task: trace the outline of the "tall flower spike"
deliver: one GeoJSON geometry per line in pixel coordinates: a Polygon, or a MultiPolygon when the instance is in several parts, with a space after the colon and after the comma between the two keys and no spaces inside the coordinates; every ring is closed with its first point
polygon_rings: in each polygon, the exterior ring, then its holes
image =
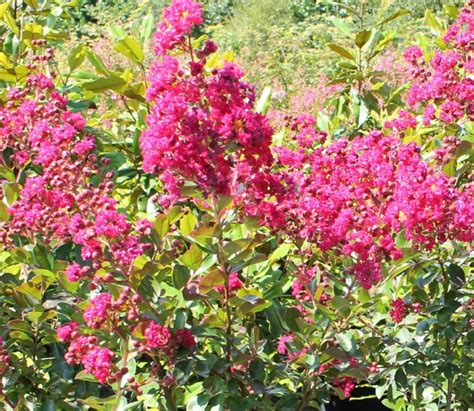
{"type": "Polygon", "coordinates": [[[157,59],[153,64],[150,74],[150,86],[147,96],[153,107],[147,119],[148,127],[142,135],[140,144],[143,155],[143,167],[146,172],[159,174],[167,192],[162,198],[163,203],[168,204],[180,199],[180,188],[186,180],[195,183],[204,194],[226,195],[237,192],[247,182],[248,178],[262,167],[271,164],[272,158],[270,150],[272,131],[265,117],[253,111],[255,100],[254,88],[243,80],[244,73],[234,64],[227,62],[221,67],[206,69],[207,57],[217,50],[216,45],[208,40],[200,50],[192,50],[190,42],[185,42],[184,35],[189,35],[193,25],[201,23],[200,5],[190,1],[176,1],[164,11],[155,39],[157,59]],[[168,53],[179,50],[185,54],[182,59],[168,53]]]}

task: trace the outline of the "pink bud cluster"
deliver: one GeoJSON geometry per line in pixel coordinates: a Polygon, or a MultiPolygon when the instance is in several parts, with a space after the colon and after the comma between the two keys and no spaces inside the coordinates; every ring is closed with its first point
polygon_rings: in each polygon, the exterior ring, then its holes
{"type": "Polygon", "coordinates": [[[0,378],[4,375],[9,368],[10,366],[11,361],[10,356],[8,352],[5,348],[2,347],[4,343],[3,339],[0,336],[0,378]]]}
{"type": "Polygon", "coordinates": [[[206,66],[208,57],[218,49],[212,41],[208,41],[197,51],[191,45],[190,34],[192,27],[202,21],[202,10],[198,2],[179,0],[163,11],[163,17],[155,37],[157,58],[151,69],[148,99],[153,105],[147,120],[149,126],[142,135],[140,143],[143,156],[143,167],[145,171],[159,173],[168,194],[161,199],[165,204],[180,199],[180,188],[185,180],[194,182],[204,194],[220,194],[227,195],[240,189],[240,185],[263,166],[271,162],[270,146],[272,130],[264,116],[253,111],[255,96],[253,87],[242,80],[243,72],[232,63],[226,62],[223,67],[210,69],[206,66]],[[186,58],[179,59],[175,55],[178,51],[185,54],[186,58]]]}
{"type": "Polygon", "coordinates": [[[398,298],[393,301],[391,306],[390,315],[392,319],[395,323],[399,323],[403,321],[403,320],[410,311],[416,313],[420,313],[423,308],[422,304],[417,302],[411,304],[405,303],[404,299],[398,298]]]}
{"type": "Polygon", "coordinates": [[[343,391],[345,398],[350,398],[352,392],[356,387],[356,379],[353,377],[342,377],[333,381],[333,385],[337,387],[343,391]]]}

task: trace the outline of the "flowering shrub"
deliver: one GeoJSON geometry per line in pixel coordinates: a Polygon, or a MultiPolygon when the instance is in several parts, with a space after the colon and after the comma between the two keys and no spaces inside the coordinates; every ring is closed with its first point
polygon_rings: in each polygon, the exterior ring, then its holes
{"type": "MultiPolygon", "coordinates": [[[[427,64],[417,46],[404,52],[414,77],[405,106],[384,110],[384,98],[372,120],[362,110],[369,79],[354,82],[349,98],[359,101],[357,117],[331,106],[345,125],[357,120],[347,137],[330,125],[333,109],[317,117],[301,113],[276,135],[244,74],[208,37],[193,38],[194,30],[203,23],[203,6],[191,0],[175,0],[164,10],[155,35],[155,56],[145,83],[133,84],[129,71],[110,71],[97,56],[82,46],[71,51],[67,80],[57,70],[49,32],[38,23],[39,38],[22,37],[24,53],[11,49],[2,60],[11,83],[0,110],[2,200],[0,204],[2,291],[0,298],[0,395],[7,408],[40,407],[59,409],[258,409],[299,410],[324,407],[333,395],[349,400],[359,384],[370,384],[386,406],[399,410],[432,409],[463,409],[469,406],[471,363],[468,358],[473,306],[468,283],[469,244],[474,234],[474,206],[466,143],[472,139],[469,57],[472,40],[472,4],[468,2],[444,37],[444,47],[427,64]],[[112,119],[123,130],[123,141],[115,146],[103,136],[111,136],[92,111],[80,113],[85,98],[100,102],[102,92],[114,93],[128,114],[112,119]],[[101,76],[82,73],[72,85],[67,83],[86,56],[101,76]],[[431,143],[441,138],[440,148],[431,143]]],[[[116,48],[143,72],[146,62],[137,40],[125,34],[118,37],[116,48]]],[[[36,14],[36,6],[2,10],[15,34],[17,12],[36,14]]],[[[370,38],[358,34],[355,43],[361,50],[370,38]]]]}

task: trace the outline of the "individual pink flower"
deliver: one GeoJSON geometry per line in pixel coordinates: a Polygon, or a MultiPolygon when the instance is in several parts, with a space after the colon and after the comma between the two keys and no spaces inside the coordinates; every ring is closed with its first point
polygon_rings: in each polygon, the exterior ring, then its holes
{"type": "Polygon", "coordinates": [[[73,263],[66,267],[65,273],[67,278],[70,282],[75,282],[82,278],[84,278],[89,273],[90,269],[90,267],[86,266],[82,266],[77,263],[73,263]]]}
{"type": "Polygon", "coordinates": [[[102,324],[106,322],[112,302],[112,296],[107,293],[102,293],[93,297],[83,313],[83,317],[87,325],[92,328],[100,328],[102,324]]]}
{"type": "Polygon", "coordinates": [[[163,348],[167,346],[171,340],[171,334],[168,328],[157,323],[152,320],[146,328],[144,334],[146,346],[151,349],[163,348]]]}
{"type": "Polygon", "coordinates": [[[405,316],[406,312],[405,305],[403,299],[399,298],[392,302],[392,308],[390,311],[390,315],[392,318],[394,322],[398,323],[402,321],[405,316]]]}
{"type": "Polygon", "coordinates": [[[73,321],[63,326],[57,328],[56,332],[59,340],[63,342],[68,342],[72,340],[73,336],[77,329],[79,325],[77,322],[73,321]]]}
{"type": "Polygon", "coordinates": [[[287,344],[293,341],[294,337],[291,335],[284,335],[279,338],[277,348],[277,352],[282,355],[286,355],[290,352],[289,351],[287,344]]]}

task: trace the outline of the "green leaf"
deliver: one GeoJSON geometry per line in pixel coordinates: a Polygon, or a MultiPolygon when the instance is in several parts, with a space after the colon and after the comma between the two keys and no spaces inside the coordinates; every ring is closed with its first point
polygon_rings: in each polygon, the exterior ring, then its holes
{"type": "Polygon", "coordinates": [[[3,17],[5,12],[8,10],[9,6],[9,2],[4,2],[6,3],[0,4],[0,18],[2,18],[3,17]]]}
{"type": "Polygon", "coordinates": [[[272,95],[272,89],[270,86],[266,86],[268,87],[265,87],[256,105],[255,110],[257,112],[266,115],[268,112],[272,95]]]}
{"type": "Polygon", "coordinates": [[[77,373],[74,379],[77,380],[93,382],[96,382],[96,379],[90,374],[84,371],[79,371],[81,372],[77,373]]]}
{"type": "Polygon", "coordinates": [[[216,268],[208,273],[203,277],[199,280],[199,286],[200,292],[206,294],[214,288],[214,287],[225,284],[225,274],[220,270],[216,268]]]}
{"type": "Polygon", "coordinates": [[[364,30],[359,32],[358,32],[355,39],[355,42],[358,48],[362,48],[367,42],[370,38],[372,34],[373,33],[369,30],[364,30]]]}
{"type": "Polygon", "coordinates": [[[108,30],[109,32],[109,33],[114,40],[118,40],[125,37],[126,36],[126,32],[125,31],[122,27],[116,26],[110,26],[108,30]]]}
{"type": "Polygon", "coordinates": [[[68,64],[71,71],[73,71],[79,67],[83,62],[85,59],[87,51],[87,49],[84,45],[80,44],[72,49],[68,57],[68,64]]]}
{"type": "Polygon", "coordinates": [[[394,13],[390,16],[382,21],[379,25],[383,25],[396,19],[405,15],[411,14],[409,10],[405,9],[401,9],[394,13]]]}
{"type": "Polygon", "coordinates": [[[457,19],[457,18],[459,14],[459,10],[456,6],[452,5],[445,4],[444,6],[443,4],[443,9],[444,11],[447,16],[453,19],[457,19]]]}
{"type": "Polygon", "coordinates": [[[348,300],[339,296],[334,296],[333,300],[331,302],[332,307],[337,311],[340,312],[350,313],[350,305],[348,300]]]}
{"type": "Polygon", "coordinates": [[[20,31],[18,26],[17,25],[15,20],[10,11],[10,10],[6,9],[3,14],[3,18],[6,24],[11,31],[18,37],[20,37],[20,31]]]}
{"type": "Polygon", "coordinates": [[[285,244],[281,244],[271,255],[270,254],[269,261],[273,262],[283,258],[287,256],[292,247],[292,245],[288,243],[283,243],[285,244]]]}
{"type": "Polygon", "coordinates": [[[124,55],[132,61],[141,64],[144,60],[144,53],[137,39],[131,36],[126,36],[117,41],[113,49],[124,55]]]}
{"type": "Polygon", "coordinates": [[[202,261],[202,252],[194,243],[184,255],[180,257],[179,261],[189,268],[193,270],[197,270],[200,266],[202,261]]]}
{"type": "Polygon", "coordinates": [[[95,92],[103,92],[109,90],[119,90],[124,87],[128,83],[120,77],[112,76],[110,77],[101,78],[91,82],[84,83],[83,85],[84,89],[95,92]]]}
{"type": "Polygon", "coordinates": [[[441,34],[443,31],[443,27],[431,11],[432,10],[427,9],[425,12],[425,19],[428,26],[437,34],[441,34]]]}
{"type": "Polygon", "coordinates": [[[330,20],[333,25],[337,28],[344,34],[349,37],[351,36],[351,30],[349,26],[342,20],[334,17],[330,20]]]}
{"type": "Polygon", "coordinates": [[[350,60],[355,61],[355,59],[353,55],[346,49],[336,44],[332,43],[327,46],[332,50],[341,56],[350,60]]]}
{"type": "Polygon", "coordinates": [[[101,74],[108,75],[110,74],[109,70],[108,70],[100,57],[96,54],[89,50],[86,54],[87,58],[92,65],[93,65],[97,72],[101,74]]]}
{"type": "Polygon", "coordinates": [[[146,43],[150,38],[155,26],[153,14],[149,13],[144,19],[142,23],[140,37],[140,39],[142,43],[146,43]]]}
{"type": "Polygon", "coordinates": [[[301,317],[301,315],[299,311],[295,308],[288,308],[285,312],[283,319],[286,324],[287,328],[292,331],[300,332],[301,331],[301,327],[299,321],[298,321],[301,317]]]}
{"type": "Polygon", "coordinates": [[[19,187],[17,183],[4,183],[3,185],[4,197],[6,201],[7,205],[11,206],[18,198],[19,196],[19,187]]]}
{"type": "MultiPolygon", "coordinates": [[[[192,398],[196,396],[203,391],[203,384],[202,382],[198,382],[186,387],[187,388],[184,395],[184,403],[187,404],[191,401],[192,398]]],[[[191,408],[187,408],[188,411],[191,408]]]]}
{"type": "Polygon", "coordinates": [[[175,265],[174,269],[173,270],[173,280],[174,286],[178,289],[182,289],[187,284],[190,277],[190,273],[188,269],[185,267],[181,265],[175,265]]]}
{"type": "Polygon", "coordinates": [[[29,322],[21,320],[13,320],[8,323],[8,328],[12,330],[21,331],[27,333],[32,333],[31,325],[29,322]]]}
{"type": "MultiPolygon", "coordinates": [[[[7,69],[12,69],[13,67],[13,65],[6,54],[2,52],[0,52],[0,65],[7,69]]],[[[0,166],[0,167],[4,167],[5,166],[0,166]]]]}
{"type": "Polygon", "coordinates": [[[447,270],[452,283],[458,288],[459,288],[463,287],[466,282],[466,276],[462,268],[459,266],[455,264],[451,264],[448,268],[447,270]]]}
{"type": "Polygon", "coordinates": [[[166,214],[162,214],[157,216],[154,223],[154,227],[160,239],[162,238],[168,233],[170,226],[169,222],[168,217],[166,214]]]}
{"type": "Polygon", "coordinates": [[[395,380],[400,388],[405,388],[407,384],[407,377],[403,368],[400,368],[396,371],[395,376],[395,380]]]}
{"type": "Polygon", "coordinates": [[[10,216],[9,217],[8,208],[1,200],[0,202],[0,221],[4,222],[8,221],[10,216]]]}
{"type": "Polygon", "coordinates": [[[181,219],[180,224],[180,229],[183,235],[187,236],[188,235],[193,231],[197,223],[197,219],[192,212],[189,212],[181,219]]]}
{"type": "Polygon", "coordinates": [[[24,2],[35,10],[39,9],[38,8],[38,0],[24,0],[24,2]]]}
{"type": "Polygon", "coordinates": [[[367,106],[363,100],[361,100],[359,108],[358,125],[358,127],[360,127],[368,120],[369,116],[369,110],[367,106]]]}
{"type": "Polygon", "coordinates": [[[348,332],[344,333],[342,333],[336,334],[336,338],[339,343],[340,347],[346,352],[349,353],[353,353],[356,349],[356,343],[352,333],[348,332]]]}

